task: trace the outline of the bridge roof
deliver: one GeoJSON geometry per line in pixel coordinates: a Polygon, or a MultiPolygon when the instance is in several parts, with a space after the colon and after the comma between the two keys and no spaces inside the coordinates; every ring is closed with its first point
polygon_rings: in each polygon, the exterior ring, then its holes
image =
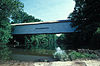
{"type": "Polygon", "coordinates": [[[71,22],[71,20],[59,20],[55,21],[51,21],[41,22],[33,22],[23,23],[11,24],[13,26],[23,25],[27,25],[38,24],[42,24],[49,23],[53,23],[66,22],[71,22]]]}

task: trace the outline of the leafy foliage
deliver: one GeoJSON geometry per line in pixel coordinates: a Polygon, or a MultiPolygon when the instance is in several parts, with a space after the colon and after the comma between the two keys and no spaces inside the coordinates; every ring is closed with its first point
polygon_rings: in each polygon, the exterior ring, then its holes
{"type": "Polygon", "coordinates": [[[93,35],[94,37],[96,30],[97,32],[97,28],[99,27],[100,18],[99,20],[100,16],[100,7],[99,9],[100,5],[99,2],[100,4],[100,0],[90,0],[92,1],[86,0],[75,0],[75,4],[76,2],[74,10],[69,16],[69,17],[72,21],[71,27],[72,26],[73,27],[77,27],[76,31],[74,32],[79,32],[77,36],[77,34],[73,34],[72,40],[73,42],[74,43],[78,46],[77,44],[83,45],[80,43],[87,44],[87,45],[91,42],[91,38],[93,38],[93,35]],[[74,40],[73,38],[74,36],[74,40]]]}
{"type": "Polygon", "coordinates": [[[55,59],[62,61],[68,60],[68,56],[65,51],[60,49],[60,47],[59,47],[55,49],[57,50],[56,51],[53,55],[55,59]]]}
{"type": "Polygon", "coordinates": [[[6,42],[7,43],[10,41],[8,40],[12,38],[11,33],[11,28],[10,21],[11,17],[13,14],[17,14],[18,12],[18,11],[22,10],[23,6],[23,4],[18,0],[0,0],[0,60],[9,60],[10,58],[11,51],[8,50],[10,49],[6,46],[6,42]]]}
{"type": "Polygon", "coordinates": [[[78,26],[77,31],[80,32],[80,31],[83,32],[85,31],[86,33],[86,30],[91,31],[97,30],[95,29],[99,22],[99,19],[100,15],[98,14],[100,10],[100,9],[98,9],[100,5],[99,2],[100,4],[100,0],[96,1],[94,0],[88,1],[90,0],[79,0],[81,1],[75,0],[76,3],[73,13],[71,13],[69,17],[70,17],[72,21],[74,21],[72,24],[73,28],[74,26],[78,26]],[[95,5],[97,6],[94,6],[95,5]]]}
{"type": "Polygon", "coordinates": [[[22,10],[23,6],[23,4],[18,0],[0,0],[0,17],[1,19],[0,20],[2,20],[8,17],[8,18],[13,14],[17,14],[18,12],[18,11],[22,10]]]}
{"type": "Polygon", "coordinates": [[[7,46],[8,45],[0,45],[0,49],[1,47],[0,52],[0,60],[4,60],[4,61],[12,59],[11,58],[11,52],[7,46]]]}
{"type": "Polygon", "coordinates": [[[64,49],[67,48],[66,43],[68,41],[64,40],[66,39],[65,34],[60,34],[62,35],[57,38],[57,43],[59,46],[60,47],[64,49]]]}
{"type": "Polygon", "coordinates": [[[25,40],[26,38],[25,43],[25,44],[27,48],[36,49],[41,49],[39,48],[44,49],[55,49],[56,46],[57,48],[56,39],[56,35],[52,35],[50,34],[48,35],[45,34],[41,35],[31,35],[25,36],[25,40]]]}
{"type": "Polygon", "coordinates": [[[6,43],[10,40],[7,39],[12,38],[10,32],[11,34],[11,27],[9,23],[8,19],[5,18],[5,20],[1,20],[0,23],[0,42],[2,43],[6,43]]]}
{"type": "Polygon", "coordinates": [[[16,14],[19,10],[22,10],[23,5],[20,1],[16,0],[0,0],[0,43],[6,43],[10,40],[7,39],[11,38],[11,33],[10,35],[11,31],[11,27],[9,23],[10,21],[10,16],[11,18],[12,14],[16,14]]]}
{"type": "Polygon", "coordinates": [[[79,59],[83,59],[81,58],[86,59],[86,58],[89,59],[93,59],[98,58],[98,56],[94,54],[82,53],[74,51],[73,51],[69,53],[69,56],[71,60],[79,59]]]}
{"type": "Polygon", "coordinates": [[[29,15],[25,12],[23,11],[19,11],[19,13],[17,14],[13,14],[11,18],[12,18],[13,21],[10,23],[23,23],[34,22],[38,22],[42,20],[38,19],[31,15],[29,15]]]}

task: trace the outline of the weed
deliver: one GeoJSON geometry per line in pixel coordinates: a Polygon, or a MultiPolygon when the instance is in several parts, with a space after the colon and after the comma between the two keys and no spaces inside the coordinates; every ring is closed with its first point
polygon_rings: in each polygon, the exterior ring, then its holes
{"type": "Polygon", "coordinates": [[[84,53],[77,52],[75,51],[70,51],[72,52],[68,52],[70,53],[68,54],[70,59],[73,60],[83,58],[84,59],[88,58],[89,59],[93,59],[98,58],[98,56],[94,54],[84,53]]]}
{"type": "Polygon", "coordinates": [[[53,55],[55,59],[62,61],[68,60],[68,56],[65,51],[60,49],[60,47],[59,47],[55,49],[57,50],[56,51],[53,55]]]}
{"type": "Polygon", "coordinates": [[[0,53],[0,59],[6,61],[6,60],[10,60],[11,59],[10,54],[11,56],[11,52],[7,46],[8,45],[1,45],[0,48],[1,46],[0,53]]]}

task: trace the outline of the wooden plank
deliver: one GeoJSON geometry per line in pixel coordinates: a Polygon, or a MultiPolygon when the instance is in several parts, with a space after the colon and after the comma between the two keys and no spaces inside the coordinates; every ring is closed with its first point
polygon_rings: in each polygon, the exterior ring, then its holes
{"type": "Polygon", "coordinates": [[[67,33],[74,32],[75,28],[72,28],[70,25],[71,22],[49,22],[45,23],[34,23],[22,24],[18,24],[15,26],[13,32],[12,30],[12,34],[51,34],[54,33],[52,34],[57,33],[55,34],[60,33],[67,33]]]}

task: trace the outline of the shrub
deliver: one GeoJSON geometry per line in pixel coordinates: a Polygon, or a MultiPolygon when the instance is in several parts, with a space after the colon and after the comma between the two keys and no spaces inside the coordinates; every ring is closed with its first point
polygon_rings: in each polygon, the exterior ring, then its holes
{"type": "Polygon", "coordinates": [[[1,45],[0,48],[1,48],[0,51],[0,60],[5,60],[3,61],[10,60],[11,59],[10,54],[11,56],[11,51],[9,49],[6,45],[1,45]]]}
{"type": "Polygon", "coordinates": [[[58,47],[57,49],[56,47],[56,51],[53,55],[55,59],[62,61],[68,60],[68,56],[64,50],[62,50],[58,47]]]}
{"type": "Polygon", "coordinates": [[[73,51],[68,54],[70,59],[73,60],[83,58],[87,59],[85,58],[93,59],[98,58],[98,56],[94,54],[85,53],[75,52],[77,51],[73,51]]]}
{"type": "Polygon", "coordinates": [[[95,54],[92,54],[84,53],[83,53],[85,57],[86,55],[86,58],[89,58],[94,59],[99,57],[95,54]]]}

